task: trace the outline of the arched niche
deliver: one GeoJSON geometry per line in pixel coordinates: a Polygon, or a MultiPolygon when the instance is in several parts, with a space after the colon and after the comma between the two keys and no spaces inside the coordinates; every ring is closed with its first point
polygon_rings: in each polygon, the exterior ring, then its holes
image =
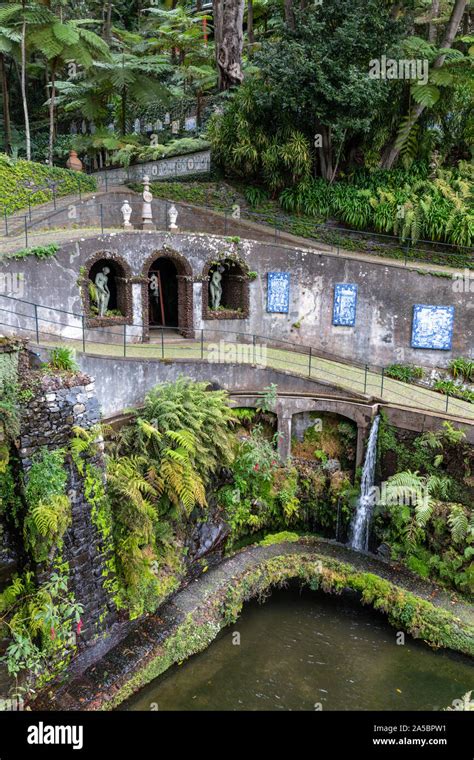
{"type": "Polygon", "coordinates": [[[121,324],[131,324],[133,320],[132,289],[132,274],[128,263],[121,258],[108,251],[100,251],[87,261],[81,281],[81,288],[87,327],[100,327],[121,324]],[[106,313],[100,316],[97,298],[97,292],[96,281],[99,274],[106,278],[106,284],[110,294],[106,313]]]}
{"type": "Polygon", "coordinates": [[[249,283],[250,279],[247,264],[236,257],[230,256],[224,256],[216,260],[208,262],[203,271],[202,312],[204,320],[217,319],[225,320],[234,319],[247,319],[249,315],[250,298],[249,293],[249,283]],[[213,297],[213,275],[218,272],[217,282],[221,289],[218,307],[216,309],[213,297]]]}

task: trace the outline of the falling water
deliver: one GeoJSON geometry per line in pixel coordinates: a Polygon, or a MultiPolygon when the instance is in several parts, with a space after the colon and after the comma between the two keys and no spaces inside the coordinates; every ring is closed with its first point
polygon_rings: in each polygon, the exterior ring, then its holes
{"type": "Polygon", "coordinates": [[[375,474],[377,438],[380,419],[378,414],[373,422],[369,437],[362,475],[360,496],[357,502],[356,511],[351,528],[350,547],[359,551],[367,551],[368,545],[369,526],[372,512],[373,502],[373,490],[375,474]]]}

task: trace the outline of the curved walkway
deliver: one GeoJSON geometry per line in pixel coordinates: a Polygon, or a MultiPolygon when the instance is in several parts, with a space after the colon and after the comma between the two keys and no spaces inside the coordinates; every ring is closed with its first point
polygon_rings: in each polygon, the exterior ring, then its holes
{"type": "MultiPolygon", "coordinates": [[[[210,207],[156,197],[155,203],[165,203],[174,204],[178,209],[199,214],[205,214],[223,227],[219,235],[236,235],[251,240],[258,239],[262,241],[306,249],[310,253],[320,254],[358,260],[381,265],[449,276],[463,268],[459,263],[453,265],[432,263],[423,259],[402,260],[380,253],[349,249],[341,246],[333,245],[311,238],[299,236],[273,226],[260,220],[256,221],[242,217],[237,220],[228,218],[228,214],[210,207]]],[[[28,228],[28,247],[44,245],[52,242],[62,244],[97,235],[125,231],[120,227],[112,226],[108,222],[79,226],[77,220],[68,227],[61,225],[41,229],[42,221],[46,225],[48,218],[57,215],[59,210],[67,208],[70,203],[81,205],[91,199],[97,199],[98,204],[102,203],[107,204],[107,197],[111,194],[121,194],[127,198],[135,196],[139,200],[141,196],[125,186],[109,187],[107,192],[100,191],[83,193],[79,201],[76,194],[60,197],[61,204],[56,209],[51,202],[35,207],[34,212],[38,217],[28,228]]],[[[18,226],[12,230],[10,236],[0,237],[0,258],[25,247],[24,214],[18,214],[18,226]]],[[[195,234],[211,234],[203,229],[199,222],[190,229],[181,229],[180,232],[187,232],[195,234]]],[[[129,230],[131,234],[141,230],[129,230]]]]}
{"type": "Polygon", "coordinates": [[[371,556],[360,555],[342,545],[313,537],[293,543],[286,542],[267,546],[255,546],[245,549],[222,562],[180,591],[154,614],[136,623],[133,629],[96,664],[91,665],[67,684],[37,699],[31,707],[35,710],[91,710],[116,708],[129,696],[164,672],[173,664],[207,647],[229,621],[228,611],[238,614],[243,600],[265,592],[272,583],[280,583],[295,577],[304,582],[306,576],[295,570],[297,561],[305,562],[322,575],[321,588],[330,592],[323,579],[344,579],[343,572],[353,573],[353,578],[369,584],[373,581],[386,584],[386,590],[397,595],[398,602],[407,610],[413,611],[413,596],[403,599],[404,591],[415,595],[430,615],[439,611],[440,627],[451,628],[453,640],[463,640],[461,651],[474,651],[474,615],[472,606],[434,584],[420,579],[408,572],[371,556]],[[267,587],[250,584],[251,573],[266,569],[269,563],[288,560],[288,568],[280,566],[280,577],[275,576],[267,587]],[[232,599],[233,592],[240,592],[240,598],[232,599]]]}
{"type": "MultiPolygon", "coordinates": [[[[441,414],[447,418],[451,416],[468,421],[474,420],[474,404],[450,397],[448,403],[445,395],[421,386],[401,382],[344,362],[327,359],[314,353],[309,358],[309,353],[273,348],[267,345],[263,336],[257,336],[260,355],[265,348],[265,363],[257,359],[257,366],[281,371],[338,388],[354,392],[367,398],[375,398],[390,403],[441,414]]],[[[131,344],[86,342],[85,347],[81,340],[62,339],[40,343],[45,349],[67,344],[81,354],[125,360],[139,359],[161,361],[194,361],[208,364],[211,378],[214,363],[211,357],[219,344],[188,339],[180,341],[174,340],[160,344],[149,343],[131,344]]],[[[253,366],[251,352],[247,343],[232,342],[240,363],[253,366]]]]}

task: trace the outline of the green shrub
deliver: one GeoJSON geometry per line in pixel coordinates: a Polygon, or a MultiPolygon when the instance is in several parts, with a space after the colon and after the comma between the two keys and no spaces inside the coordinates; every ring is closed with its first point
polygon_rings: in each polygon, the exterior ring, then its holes
{"type": "Polygon", "coordinates": [[[423,377],[423,368],[413,365],[391,364],[385,370],[385,376],[407,383],[411,383],[423,377]]]}
{"type": "Polygon", "coordinates": [[[30,256],[34,256],[39,259],[45,259],[54,256],[60,248],[60,246],[56,244],[50,244],[43,246],[38,246],[22,249],[14,253],[10,253],[6,254],[6,258],[15,259],[21,259],[30,256]]]}
{"type": "Polygon", "coordinates": [[[358,230],[370,230],[399,237],[402,243],[416,243],[420,240],[432,240],[470,248],[474,239],[474,216],[470,202],[470,187],[468,182],[462,180],[461,170],[439,170],[434,178],[427,176],[427,171],[415,167],[409,171],[402,169],[370,172],[366,170],[355,172],[349,180],[341,180],[332,184],[325,180],[308,178],[296,185],[287,187],[280,194],[279,201],[284,210],[290,213],[299,213],[314,217],[333,218],[358,230]],[[404,213],[400,215],[401,207],[404,213]]]}
{"type": "Polygon", "coordinates": [[[450,362],[449,368],[454,379],[460,379],[466,382],[474,382],[474,361],[462,357],[458,357],[450,362]]]}
{"type": "Polygon", "coordinates": [[[75,360],[75,350],[69,347],[57,347],[50,350],[49,355],[49,366],[55,370],[67,372],[76,372],[79,368],[75,360]]]}
{"type": "Polygon", "coordinates": [[[474,403],[474,393],[464,388],[456,382],[449,380],[438,380],[433,384],[433,389],[441,393],[469,402],[474,403]]]}
{"type": "Polygon", "coordinates": [[[45,165],[21,159],[15,160],[10,158],[4,154],[0,154],[0,209],[10,214],[28,207],[28,200],[32,206],[53,200],[53,190],[45,186],[48,181],[57,182],[56,191],[56,196],[63,196],[78,192],[79,186],[82,192],[90,192],[96,190],[96,182],[94,178],[75,171],[45,165]],[[24,186],[24,182],[31,182],[36,186],[45,188],[33,192],[24,186]]]}

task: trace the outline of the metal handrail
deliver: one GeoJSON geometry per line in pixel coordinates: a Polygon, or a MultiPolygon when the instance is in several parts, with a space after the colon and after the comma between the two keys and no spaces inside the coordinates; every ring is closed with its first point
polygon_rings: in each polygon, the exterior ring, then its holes
{"type": "MultiPolygon", "coordinates": [[[[393,383],[400,383],[401,389],[404,384],[387,376],[385,367],[347,360],[343,357],[325,352],[308,345],[237,330],[224,330],[219,327],[192,329],[201,336],[183,346],[164,342],[165,331],[180,331],[180,327],[155,327],[162,340],[158,343],[135,342],[138,333],[129,331],[135,327],[143,334],[144,323],[127,323],[114,326],[117,332],[107,327],[93,328],[88,326],[85,314],[32,302],[11,296],[0,294],[7,301],[32,307],[33,314],[18,312],[13,305],[11,309],[0,307],[0,312],[31,321],[31,327],[0,321],[0,326],[8,328],[13,333],[31,333],[39,346],[42,341],[68,342],[80,345],[83,353],[87,353],[87,344],[109,346],[113,338],[118,339],[114,345],[122,348],[123,357],[133,354],[134,348],[145,352],[155,350],[162,355],[154,358],[166,359],[166,346],[174,352],[178,351],[195,352],[200,359],[204,359],[205,333],[210,332],[210,341],[215,342],[215,334],[236,336],[229,343],[254,346],[252,364],[256,364],[256,350],[259,342],[274,351],[283,351],[286,357],[274,357],[273,365],[281,363],[298,368],[297,375],[317,379],[313,373],[319,360],[359,371],[359,377],[351,377],[349,384],[358,388],[358,392],[366,396],[371,392],[383,401],[387,380],[391,383],[390,393],[407,404],[406,395],[394,389],[393,383]],[[80,321],[77,325],[40,315],[42,309],[51,312],[69,316],[80,321]],[[77,338],[62,335],[63,329],[79,331],[77,338]],[[59,334],[47,328],[49,324],[60,328],[59,334]],[[304,356],[304,361],[294,361],[289,357],[304,356]],[[95,334],[96,330],[100,331],[100,335],[95,334]]],[[[446,398],[445,412],[466,419],[468,402],[414,383],[409,385],[424,394],[430,394],[433,399],[439,396],[446,398]]],[[[337,371],[337,367],[324,366],[324,375],[333,381],[348,385],[348,376],[337,371]]],[[[416,401],[417,408],[436,413],[436,409],[416,401]]]]}
{"type": "MultiPolygon", "coordinates": [[[[447,266],[450,258],[463,257],[467,260],[459,264],[474,268],[474,248],[467,246],[458,246],[438,241],[417,240],[415,244],[410,240],[403,241],[399,238],[382,232],[352,229],[341,226],[333,226],[327,227],[325,223],[314,223],[311,235],[307,237],[308,242],[318,240],[318,235],[335,233],[364,241],[364,237],[368,237],[376,243],[380,238],[380,245],[384,245],[384,241],[403,249],[405,263],[432,260],[436,263],[436,257],[448,258],[447,266]],[[420,247],[425,245],[431,248],[420,247]]],[[[234,217],[234,208],[224,208],[209,204],[197,208],[208,208],[222,217],[224,228],[223,233],[227,234],[229,225],[241,222],[258,223],[273,231],[275,242],[282,234],[297,235],[291,228],[291,220],[283,214],[272,214],[268,215],[248,210],[241,210],[238,217],[234,217]]],[[[47,219],[51,219],[69,211],[71,202],[63,206],[56,205],[54,209],[38,214],[38,218],[34,219],[31,210],[28,214],[16,215],[12,221],[4,212],[4,226],[3,237],[13,239],[24,237],[26,248],[28,244],[28,234],[34,226],[47,219]]],[[[94,217],[98,217],[96,225],[92,224],[90,219],[86,219],[85,223],[81,223],[81,213],[66,223],[60,222],[62,229],[89,228],[98,227],[102,232],[106,229],[121,229],[116,219],[104,219],[108,210],[119,208],[122,202],[109,200],[92,207],[82,206],[79,211],[90,211],[94,217]]],[[[165,218],[155,220],[158,225],[163,224],[163,229],[167,228],[166,210],[169,204],[175,203],[179,206],[193,207],[192,203],[155,198],[153,202],[157,205],[163,204],[165,208],[165,218]]],[[[360,253],[370,256],[378,257],[384,253],[361,249],[360,253]]],[[[335,245],[319,240],[320,243],[336,248],[338,252],[344,249],[344,242],[335,245]]],[[[132,206],[139,206],[141,201],[133,198],[128,200],[132,206]]],[[[46,230],[34,234],[50,234],[50,230],[46,230]]],[[[390,256],[390,246],[385,252],[390,256]]]]}

